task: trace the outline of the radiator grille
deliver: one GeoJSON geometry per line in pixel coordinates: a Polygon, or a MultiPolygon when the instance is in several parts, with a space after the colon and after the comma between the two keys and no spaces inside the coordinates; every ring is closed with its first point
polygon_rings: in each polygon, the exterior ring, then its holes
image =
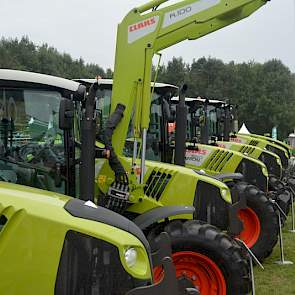
{"type": "Polygon", "coordinates": [[[255,148],[247,145],[243,145],[239,151],[240,152],[244,154],[251,155],[255,150],[255,148]]]}
{"type": "Polygon", "coordinates": [[[136,287],[142,286],[146,286],[149,282],[132,277],[123,267],[120,259],[120,255],[117,247],[105,241],[74,231],[68,231],[65,238],[58,270],[54,294],[59,295],[98,294],[96,295],[121,295],[126,293],[136,287]]]}
{"type": "Polygon", "coordinates": [[[255,140],[251,140],[249,143],[249,145],[256,146],[259,144],[259,141],[255,140]]]}
{"type": "Polygon", "coordinates": [[[220,193],[219,188],[215,186],[205,182],[199,180],[197,184],[195,198],[194,203],[195,211],[194,218],[216,226],[223,230],[228,230],[229,218],[228,220],[229,214],[229,206],[223,199],[220,193]]]}
{"type": "Polygon", "coordinates": [[[285,170],[288,166],[288,159],[285,154],[282,150],[275,147],[271,145],[267,145],[266,148],[268,150],[276,154],[280,157],[282,164],[283,168],[285,168],[285,170]]]}
{"type": "Polygon", "coordinates": [[[173,175],[169,172],[171,171],[154,169],[148,179],[145,187],[144,191],[146,195],[153,198],[157,200],[159,200],[159,199],[167,186],[173,175]]]}
{"type": "Polygon", "coordinates": [[[212,155],[208,163],[206,164],[205,169],[211,170],[214,171],[221,172],[224,167],[226,164],[230,159],[232,157],[233,153],[225,150],[216,150],[212,155]]]}
{"type": "Polygon", "coordinates": [[[260,155],[259,160],[260,160],[266,165],[268,170],[269,174],[272,174],[278,177],[279,178],[281,178],[281,167],[277,162],[275,157],[265,152],[264,152],[260,155]]]}
{"type": "Polygon", "coordinates": [[[255,162],[252,161],[244,158],[239,164],[235,172],[243,174],[244,178],[244,180],[250,184],[257,186],[262,191],[266,192],[268,188],[268,178],[264,175],[262,171],[262,167],[255,162]]]}

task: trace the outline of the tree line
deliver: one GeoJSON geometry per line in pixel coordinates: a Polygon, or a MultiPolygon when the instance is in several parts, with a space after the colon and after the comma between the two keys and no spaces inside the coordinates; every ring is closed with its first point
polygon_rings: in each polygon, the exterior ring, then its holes
{"type": "Polygon", "coordinates": [[[293,132],[295,125],[295,74],[290,71],[280,60],[274,59],[261,64],[253,61],[245,63],[237,63],[233,62],[225,63],[221,60],[213,58],[206,58],[202,57],[194,61],[190,64],[184,62],[182,58],[174,58],[165,65],[160,66],[158,70],[158,81],[179,85],[184,84],[188,84],[188,91],[187,95],[193,97],[202,96],[211,99],[227,100],[231,103],[238,105],[238,113],[240,123],[244,122],[251,132],[260,134],[271,133],[272,127],[277,126],[278,132],[278,137],[282,139],[286,138],[290,132],[293,132]]]}
{"type": "MultiPolygon", "coordinates": [[[[295,75],[279,60],[274,59],[263,63],[258,63],[253,61],[245,63],[237,63],[233,62],[225,63],[220,59],[202,57],[193,61],[191,64],[184,62],[182,58],[174,58],[165,65],[161,65],[158,70],[158,81],[177,85],[188,84],[188,96],[203,96],[214,99],[227,100],[239,106],[239,122],[245,122],[250,131],[261,134],[271,132],[272,127],[277,126],[279,139],[285,138],[295,127],[294,107],[295,103],[295,75]]],[[[21,70],[31,71],[68,78],[92,78],[99,75],[105,78],[112,78],[112,69],[104,69],[95,63],[86,63],[82,58],[74,59],[67,53],[61,53],[56,49],[46,44],[39,46],[35,45],[27,36],[19,39],[0,39],[0,67],[21,70]]]]}
{"type": "Polygon", "coordinates": [[[61,53],[56,49],[46,44],[39,46],[35,45],[28,37],[22,37],[20,40],[16,39],[6,39],[2,38],[0,41],[0,67],[3,68],[20,70],[31,71],[51,75],[62,77],[70,79],[75,78],[93,78],[98,75],[110,78],[112,77],[112,71],[109,69],[105,70],[97,64],[91,63],[86,63],[82,58],[74,59],[67,53],[61,53]]]}

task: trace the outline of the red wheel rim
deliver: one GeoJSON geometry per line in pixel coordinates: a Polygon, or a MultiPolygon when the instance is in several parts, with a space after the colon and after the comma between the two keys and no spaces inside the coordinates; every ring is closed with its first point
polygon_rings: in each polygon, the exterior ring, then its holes
{"type": "Polygon", "coordinates": [[[248,207],[249,208],[239,210],[239,214],[238,212],[239,217],[243,224],[243,229],[242,231],[237,237],[245,242],[246,245],[250,248],[256,243],[259,238],[261,232],[261,228],[260,221],[255,211],[248,207]]]}
{"type": "MultiPolygon", "coordinates": [[[[176,275],[178,279],[184,276],[192,281],[193,284],[199,288],[201,295],[226,295],[226,283],[223,275],[220,269],[211,259],[206,256],[199,253],[191,252],[177,252],[172,255],[173,261],[176,268],[176,275]]],[[[154,276],[155,282],[159,282],[163,277],[164,273],[162,267],[154,267],[154,276]]]]}

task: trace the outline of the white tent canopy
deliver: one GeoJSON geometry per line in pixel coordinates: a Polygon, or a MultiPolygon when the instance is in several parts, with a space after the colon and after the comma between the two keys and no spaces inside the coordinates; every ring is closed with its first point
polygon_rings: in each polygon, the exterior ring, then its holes
{"type": "Polygon", "coordinates": [[[250,134],[250,133],[245,124],[244,122],[242,125],[242,126],[238,132],[238,133],[243,134],[250,134]]]}

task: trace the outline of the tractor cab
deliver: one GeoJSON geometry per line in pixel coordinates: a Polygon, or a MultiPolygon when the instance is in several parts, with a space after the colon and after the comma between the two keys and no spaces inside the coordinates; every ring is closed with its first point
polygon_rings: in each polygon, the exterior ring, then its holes
{"type": "MultiPolygon", "coordinates": [[[[221,141],[229,141],[240,145],[242,152],[249,150],[252,154],[250,146],[262,150],[259,156],[258,151],[252,148],[252,151],[257,151],[253,153],[253,157],[260,158],[268,167],[270,174],[274,174],[277,178],[281,178],[284,172],[282,169],[286,170],[288,167],[288,161],[290,157],[290,150],[288,145],[269,137],[255,134],[246,134],[238,129],[238,106],[233,105],[223,101],[223,104],[219,105],[212,103],[215,107],[214,111],[219,119],[215,124],[216,137],[221,141]],[[276,168],[275,167],[279,161],[281,162],[281,177],[278,173],[278,167],[276,168]],[[281,159],[277,160],[277,156],[281,159]],[[273,172],[272,169],[275,169],[273,172]]],[[[238,147],[236,144],[232,146],[236,151],[238,147]]],[[[211,99],[210,104],[211,106],[211,99]]]]}
{"type": "Polygon", "coordinates": [[[232,126],[235,122],[233,115],[234,111],[234,107],[224,101],[210,99],[199,98],[186,98],[186,103],[189,109],[189,117],[191,120],[189,124],[190,136],[190,142],[199,141],[202,143],[206,143],[239,152],[254,159],[259,160],[265,164],[268,170],[269,175],[273,175],[279,179],[281,178],[283,173],[281,160],[278,155],[264,149],[248,144],[241,142],[238,138],[231,135],[232,126]]]}
{"type": "MultiPolygon", "coordinates": [[[[187,141],[191,149],[195,150],[202,146],[204,150],[216,150],[217,156],[214,155],[217,160],[219,156],[216,147],[223,148],[223,156],[219,162],[222,163],[222,168],[208,163],[206,156],[202,156],[202,159],[197,161],[191,161],[192,155],[188,153],[190,163],[196,165],[200,168],[207,169],[215,171],[221,168],[220,172],[225,170],[228,165],[228,172],[241,172],[244,176],[244,180],[251,184],[255,185],[276,200],[280,207],[287,213],[289,209],[291,196],[291,188],[281,181],[284,174],[282,158],[273,151],[275,150],[270,151],[265,147],[274,146],[282,152],[282,148],[272,143],[268,143],[264,140],[255,138],[250,135],[240,135],[239,133],[231,134],[232,126],[237,124],[236,119],[236,108],[224,101],[208,99],[206,98],[198,97],[196,98],[184,98],[188,109],[187,122],[187,141]],[[263,183],[261,175],[266,168],[269,182],[264,186],[260,184],[263,183]],[[239,163],[238,167],[231,165],[239,163]],[[259,176],[259,170],[262,171],[259,176]],[[215,147],[214,149],[210,145],[215,147]]],[[[171,99],[172,104],[178,104],[178,98],[176,97],[171,99]]]]}

